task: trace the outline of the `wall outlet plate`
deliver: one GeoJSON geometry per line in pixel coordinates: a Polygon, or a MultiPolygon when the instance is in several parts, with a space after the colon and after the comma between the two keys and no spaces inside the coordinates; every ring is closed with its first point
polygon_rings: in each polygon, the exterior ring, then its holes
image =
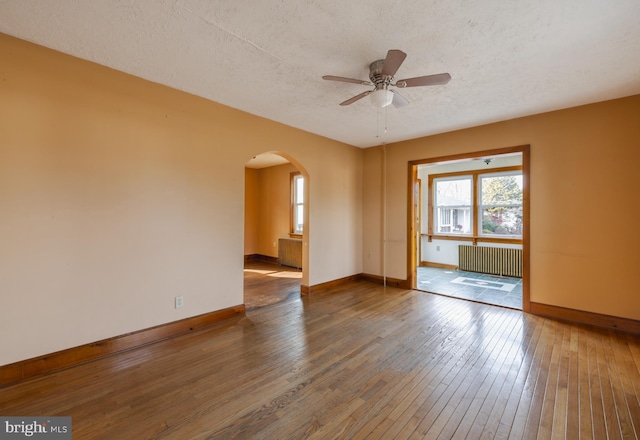
{"type": "Polygon", "coordinates": [[[175,299],[175,309],[182,308],[184,304],[184,300],[183,296],[176,296],[175,299]]]}

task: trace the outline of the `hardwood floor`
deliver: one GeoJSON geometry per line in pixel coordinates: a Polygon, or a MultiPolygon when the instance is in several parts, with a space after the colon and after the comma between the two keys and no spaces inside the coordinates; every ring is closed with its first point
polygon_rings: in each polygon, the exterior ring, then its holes
{"type": "Polygon", "coordinates": [[[245,262],[244,275],[244,304],[247,309],[262,307],[291,299],[299,298],[302,275],[301,270],[284,266],[279,266],[274,263],[255,261],[245,262]]]}
{"type": "Polygon", "coordinates": [[[444,439],[637,438],[640,433],[640,336],[563,323],[512,310],[419,292],[359,282],[303,298],[293,295],[263,307],[248,308],[246,317],[236,318],[201,331],[83,365],[0,390],[0,415],[73,416],[73,439],[396,439],[439,438],[444,439]]]}

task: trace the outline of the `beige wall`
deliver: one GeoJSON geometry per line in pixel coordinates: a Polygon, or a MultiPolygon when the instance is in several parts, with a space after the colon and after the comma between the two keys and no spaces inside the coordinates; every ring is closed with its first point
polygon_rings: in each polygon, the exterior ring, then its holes
{"type": "Polygon", "coordinates": [[[260,169],[260,186],[259,190],[260,198],[258,249],[259,254],[278,258],[278,239],[288,237],[290,226],[290,174],[297,171],[295,167],[290,164],[260,169]]]}
{"type": "Polygon", "coordinates": [[[252,255],[258,253],[259,222],[259,170],[255,169],[245,168],[245,185],[244,226],[244,255],[252,255]]]}
{"type": "Polygon", "coordinates": [[[245,255],[258,254],[278,258],[278,238],[289,238],[290,222],[290,179],[291,173],[298,171],[291,163],[277,166],[269,167],[256,170],[250,169],[246,170],[245,199],[245,255]],[[246,251],[253,248],[251,252],[246,251]]]}
{"type": "MultiPolygon", "coordinates": [[[[640,296],[634,274],[639,263],[640,229],[633,224],[640,214],[640,206],[637,202],[640,185],[640,95],[627,98],[542,114],[394,144],[386,146],[387,168],[387,276],[406,280],[407,243],[407,161],[527,144],[531,145],[531,170],[530,187],[531,209],[531,301],[640,320],[640,296]]],[[[382,148],[365,149],[365,187],[369,193],[364,200],[364,272],[381,275],[382,235],[380,225],[382,217],[382,148]]]]}
{"type": "Polygon", "coordinates": [[[362,150],[276,123],[0,34],[0,233],[0,288],[4,301],[0,311],[0,365],[243,303],[244,204],[245,162],[262,152],[277,152],[286,156],[309,174],[309,233],[305,237],[308,267],[303,283],[313,285],[362,272],[361,249],[362,150]],[[175,295],[184,295],[185,308],[173,308],[175,295]]]}

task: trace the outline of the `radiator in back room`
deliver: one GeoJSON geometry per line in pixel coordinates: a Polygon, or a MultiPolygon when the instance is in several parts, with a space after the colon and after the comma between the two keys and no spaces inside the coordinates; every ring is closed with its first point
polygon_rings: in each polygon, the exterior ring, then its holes
{"type": "Polygon", "coordinates": [[[298,239],[291,239],[281,238],[278,243],[278,265],[293,267],[300,269],[302,268],[302,240],[298,239]]]}
{"type": "Polygon", "coordinates": [[[514,277],[522,277],[522,249],[475,246],[459,245],[459,259],[458,264],[460,270],[514,277]]]}

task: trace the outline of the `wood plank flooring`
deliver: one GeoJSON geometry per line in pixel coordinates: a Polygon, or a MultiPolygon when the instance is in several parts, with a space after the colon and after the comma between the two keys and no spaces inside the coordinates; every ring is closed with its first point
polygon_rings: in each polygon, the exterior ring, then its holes
{"type": "Polygon", "coordinates": [[[261,261],[251,261],[245,263],[244,276],[244,304],[247,309],[251,309],[257,307],[262,307],[291,299],[299,298],[302,275],[301,270],[284,266],[279,266],[273,263],[261,261]]]}
{"type": "Polygon", "coordinates": [[[635,439],[640,435],[640,336],[558,322],[512,310],[419,292],[359,282],[303,298],[291,294],[267,306],[248,308],[246,317],[233,319],[208,329],[29,381],[0,390],[0,415],[73,416],[73,439],[466,439],[607,439],[635,439]]]}

